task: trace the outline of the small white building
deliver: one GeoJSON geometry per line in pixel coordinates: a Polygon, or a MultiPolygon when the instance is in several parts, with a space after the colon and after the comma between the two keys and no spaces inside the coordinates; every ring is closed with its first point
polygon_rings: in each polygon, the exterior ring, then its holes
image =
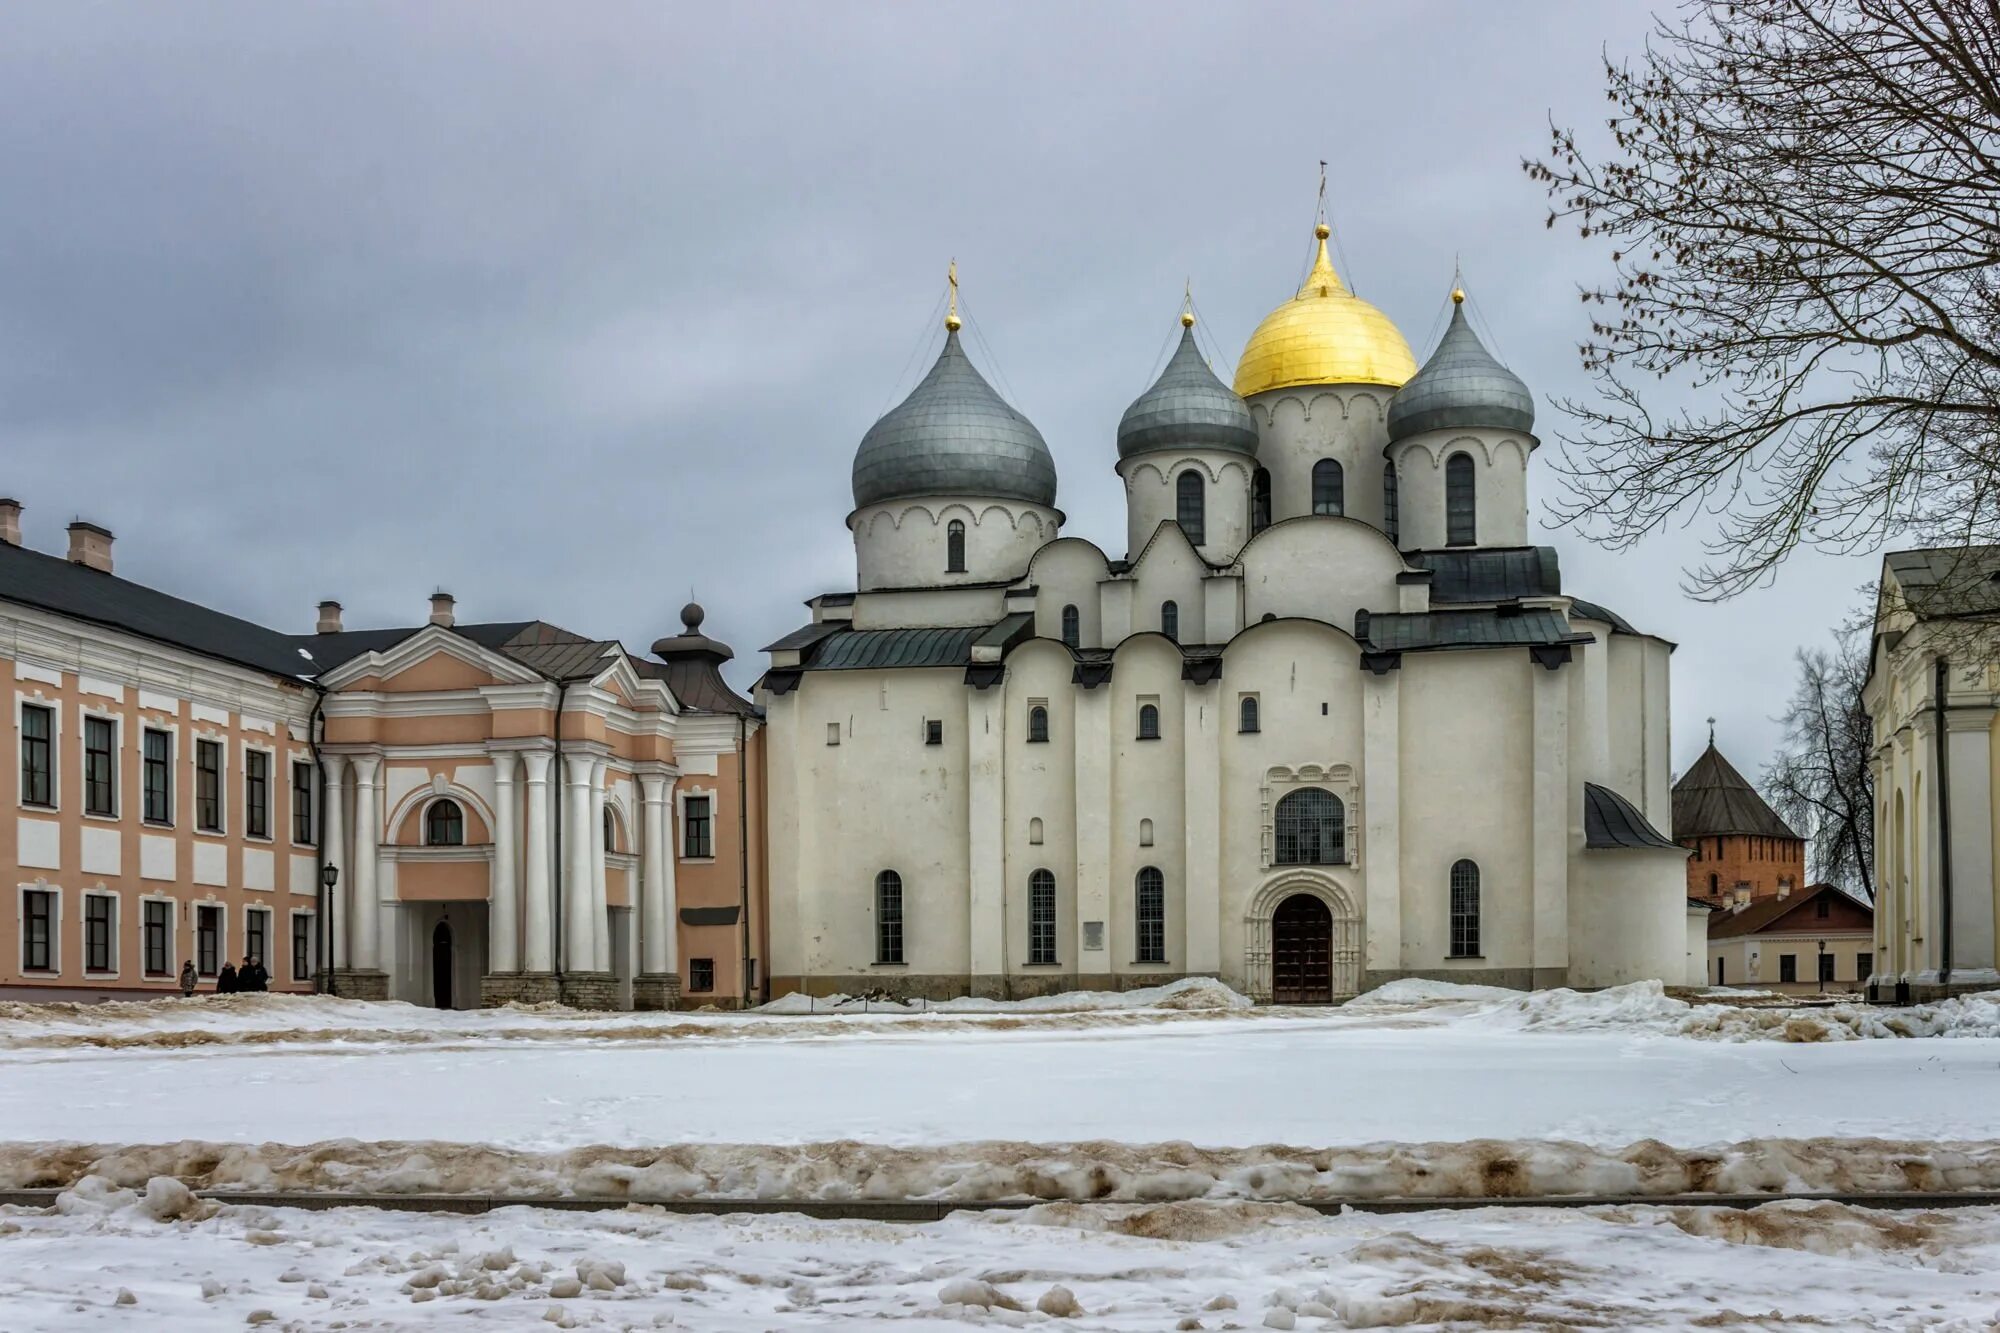
{"type": "Polygon", "coordinates": [[[1563,590],[1553,550],[1530,545],[1525,491],[1534,411],[1529,390],[1485,350],[1456,303],[1448,331],[1422,370],[1389,318],[1345,290],[1328,259],[1325,226],[1307,282],[1259,326],[1226,387],[1198,352],[1190,315],[1173,359],[1120,421],[1115,465],[1129,499],[1123,552],[1061,533],[1055,463],[1041,436],[969,363],[950,315],[942,354],[919,386],[866,433],[853,464],[856,587],[813,598],[811,623],[774,644],[758,693],[768,720],[773,990],[1013,996],[1213,975],[1264,1001],[1330,1001],[1400,976],[1533,987],[1702,979],[1706,913],[1686,900],[1685,850],[1669,840],[1668,643],[1563,590]]]}

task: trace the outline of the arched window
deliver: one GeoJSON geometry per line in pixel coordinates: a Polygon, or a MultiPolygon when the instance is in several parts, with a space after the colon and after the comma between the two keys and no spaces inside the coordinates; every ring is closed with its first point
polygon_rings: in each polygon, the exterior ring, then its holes
{"type": "Polygon", "coordinates": [[[1140,847],[1148,847],[1154,845],[1154,828],[1153,821],[1149,818],[1142,818],[1139,823],[1139,833],[1138,838],[1140,847]]]}
{"type": "Polygon", "coordinates": [[[1061,638],[1065,645],[1073,649],[1080,647],[1080,619],[1078,609],[1074,604],[1063,606],[1061,613],[1061,638]]]}
{"type": "Polygon", "coordinates": [[[903,909],[903,889],[900,876],[891,869],[878,873],[875,886],[876,906],[877,964],[899,964],[904,962],[903,909]]]}
{"type": "Polygon", "coordinates": [[[1028,841],[1030,845],[1042,845],[1044,841],[1044,827],[1042,819],[1038,817],[1034,817],[1029,820],[1028,835],[1028,841]]]}
{"type": "Polygon", "coordinates": [[[1166,637],[1178,641],[1179,635],[1178,606],[1174,600],[1165,600],[1161,606],[1161,631],[1166,637]]]}
{"type": "Polygon", "coordinates": [[[1714,896],[1719,894],[1719,876],[1716,872],[1709,875],[1709,895],[1714,896]]]}
{"type": "Polygon", "coordinates": [[[1159,721],[1159,709],[1154,705],[1149,703],[1140,706],[1138,718],[1138,740],[1156,740],[1160,738],[1159,721]]]}
{"type": "Polygon", "coordinates": [[[1451,456],[1446,462],[1446,498],[1447,544],[1454,546],[1476,544],[1476,507],[1474,462],[1468,453],[1460,452],[1451,456]]]}
{"type": "Polygon", "coordinates": [[[1205,540],[1205,491],[1203,476],[1197,470],[1189,469],[1181,472],[1176,480],[1177,502],[1177,520],[1190,542],[1200,546],[1205,540]]]}
{"type": "Polygon", "coordinates": [[[1383,481],[1384,517],[1384,531],[1392,542],[1399,542],[1399,494],[1396,467],[1392,461],[1385,465],[1383,481]]]}
{"type": "Polygon", "coordinates": [[[464,842],[464,816],[461,808],[454,800],[441,799],[432,803],[426,812],[425,823],[425,844],[431,846],[462,846],[464,842]]]}
{"type": "Polygon", "coordinates": [[[1271,478],[1268,468],[1258,467],[1253,475],[1251,493],[1251,532],[1260,532],[1272,523],[1271,478]]]}
{"type": "Polygon", "coordinates": [[[1045,706],[1035,705],[1030,708],[1028,716],[1028,731],[1027,740],[1032,743],[1046,743],[1049,739],[1048,711],[1045,706]]]}
{"type": "Polygon", "coordinates": [[[1450,957],[1477,957],[1480,953],[1480,877],[1478,867],[1470,859],[1461,859],[1453,864],[1450,873],[1450,957]]]}
{"type": "Polygon", "coordinates": [[[1341,464],[1334,459],[1320,459],[1314,465],[1312,472],[1312,512],[1321,515],[1341,515],[1344,511],[1344,476],[1341,464]]]}
{"type": "Polygon", "coordinates": [[[616,828],[616,818],[611,809],[607,806],[602,813],[602,827],[603,845],[605,852],[618,852],[616,828]]]}
{"type": "Polygon", "coordinates": [[[1239,731],[1243,733],[1255,733],[1259,731],[1259,706],[1257,696],[1247,695],[1241,699],[1239,709],[1239,731]]]}
{"type": "Polygon", "coordinates": [[[1275,811],[1275,859],[1277,864],[1330,865],[1346,863],[1344,840],[1345,811],[1340,799],[1322,788],[1305,787],[1288,794],[1278,802],[1275,811]]]}
{"type": "Polygon", "coordinates": [[[1166,962],[1165,937],[1165,887],[1162,872],[1152,866],[1140,870],[1136,878],[1135,903],[1137,962],[1166,962]]]}
{"type": "Polygon", "coordinates": [[[965,572],[965,528],[962,521],[954,520],[947,525],[947,573],[965,572]]]}
{"type": "Polygon", "coordinates": [[[1057,962],[1056,941],[1056,889],[1053,873],[1046,869],[1037,869],[1031,873],[1029,881],[1029,964],[1052,965],[1057,962]]]}

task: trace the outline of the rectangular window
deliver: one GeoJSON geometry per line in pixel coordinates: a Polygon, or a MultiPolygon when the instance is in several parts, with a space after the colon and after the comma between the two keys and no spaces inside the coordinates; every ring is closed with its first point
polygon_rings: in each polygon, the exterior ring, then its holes
{"type": "Polygon", "coordinates": [[[115,815],[115,725],[108,719],[86,715],[83,721],[85,813],[102,817],[115,815]]]}
{"type": "Polygon", "coordinates": [[[294,981],[309,981],[313,975],[312,929],[314,918],[307,914],[294,914],[291,919],[291,976],[294,981]]]}
{"type": "Polygon", "coordinates": [[[197,969],[199,974],[206,977],[214,977],[219,974],[222,946],[222,907],[215,905],[197,906],[197,969]]]}
{"type": "Polygon", "coordinates": [[[1797,973],[1797,958],[1795,954],[1781,954],[1779,959],[1780,969],[1779,979],[1781,983],[1794,983],[1798,980],[1797,973]]]}
{"type": "Polygon", "coordinates": [[[91,894],[84,897],[84,965],[87,972],[110,972],[115,970],[114,940],[115,936],[115,900],[107,895],[91,894]]]}
{"type": "Polygon", "coordinates": [[[1873,966],[1873,952],[1863,952],[1856,955],[1856,974],[1855,979],[1858,983],[1867,981],[1872,974],[1873,966]]]}
{"type": "Polygon", "coordinates": [[[705,796],[688,796],[684,802],[684,825],[683,856],[691,859],[708,858],[713,857],[711,803],[710,798],[705,796]]]}
{"type": "Polygon", "coordinates": [[[1819,982],[1830,982],[1835,980],[1836,966],[1836,955],[1829,953],[1819,953],[1818,960],[1819,982]]]}
{"type": "Polygon", "coordinates": [[[689,992],[694,993],[703,993],[712,992],[714,988],[714,961],[708,958],[693,958],[689,964],[689,992]]]}
{"type": "Polygon", "coordinates": [[[146,901],[142,905],[143,939],[143,970],[147,976],[158,977],[171,976],[173,972],[170,944],[173,904],[159,901],[146,901]]]}
{"type": "Polygon", "coordinates": [[[142,817],[146,822],[164,825],[172,823],[172,738],[168,732],[146,728],[142,734],[142,817]]]}
{"type": "Polygon", "coordinates": [[[1136,907],[1137,961],[1143,963],[1166,962],[1164,877],[1157,869],[1149,867],[1140,872],[1136,884],[1136,907]]]}
{"type": "Polygon", "coordinates": [[[1056,928],[1056,893],[1053,873],[1038,869],[1030,876],[1029,927],[1030,939],[1029,964],[1052,965],[1057,963],[1056,928]]]}
{"type": "Polygon", "coordinates": [[[926,720],[925,725],[925,744],[934,746],[942,744],[942,720],[926,720]]]}
{"type": "Polygon", "coordinates": [[[841,742],[841,724],[837,722],[827,722],[826,741],[827,746],[838,746],[841,742]]]}
{"type": "Polygon", "coordinates": [[[196,745],[196,767],[197,783],[196,806],[196,826],[199,831],[217,833],[223,831],[221,791],[223,752],[220,742],[209,740],[197,740],[196,745]]]}
{"type": "Polygon", "coordinates": [[[250,750],[245,752],[245,795],[246,835],[265,839],[270,836],[270,755],[264,751],[250,750]]]}
{"type": "Polygon", "coordinates": [[[1717,986],[1726,985],[1726,978],[1725,959],[1719,956],[1716,960],[1716,976],[1715,981],[1717,986]]]}
{"type": "Polygon", "coordinates": [[[259,909],[253,909],[246,912],[245,954],[248,958],[260,965],[266,964],[270,912],[259,909]]]}
{"type": "Polygon", "coordinates": [[[54,806],[52,763],[53,710],[37,705],[23,705],[21,709],[21,800],[23,804],[46,807],[54,806]]]}
{"type": "Polygon", "coordinates": [[[24,971],[48,972],[54,970],[54,892],[47,890],[28,890],[22,893],[22,966],[24,971]]]}
{"type": "Polygon", "coordinates": [[[295,761],[292,765],[291,807],[292,811],[292,838],[295,844],[310,846],[316,843],[313,765],[308,761],[295,761]]]}

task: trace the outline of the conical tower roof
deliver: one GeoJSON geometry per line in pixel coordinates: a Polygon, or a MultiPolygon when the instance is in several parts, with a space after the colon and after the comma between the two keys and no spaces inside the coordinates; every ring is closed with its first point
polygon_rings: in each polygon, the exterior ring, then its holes
{"type": "Polygon", "coordinates": [[[1491,355],[1472,329],[1465,315],[1463,290],[1454,289],[1451,321],[1440,343],[1418,373],[1395,394],[1386,413],[1390,440],[1399,440],[1433,429],[1482,428],[1527,432],[1533,430],[1534,400],[1525,383],[1491,355]]]}
{"type": "Polygon", "coordinates": [[[1127,408],[1118,427],[1117,444],[1121,459],[1148,452],[1196,448],[1224,450],[1254,456],[1259,442],[1255,422],[1243,400],[1216,376],[1198,350],[1193,333],[1193,315],[1184,313],[1180,344],[1157,380],[1127,408]]]}
{"type": "Polygon", "coordinates": [[[852,486],[856,508],[892,499],[925,496],[961,496],[1008,499],[1053,506],[1056,494],[1056,469],[1040,432],[993,389],[968,359],[961,345],[955,309],[939,359],[907,398],[877,421],[864,436],[853,463],[852,486]]]}
{"type": "Polygon", "coordinates": [[[1677,839],[1739,835],[1799,840],[1801,836],[1790,828],[1718,750],[1712,742],[1672,789],[1673,836],[1677,839]]]}

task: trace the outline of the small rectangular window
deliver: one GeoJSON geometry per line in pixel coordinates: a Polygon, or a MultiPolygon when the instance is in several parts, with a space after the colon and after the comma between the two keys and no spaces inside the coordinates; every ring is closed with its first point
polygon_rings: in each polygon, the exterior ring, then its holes
{"type": "Polygon", "coordinates": [[[830,722],[827,724],[826,741],[827,746],[838,746],[841,742],[841,724],[837,722],[830,722]]]}
{"type": "Polygon", "coordinates": [[[202,905],[197,908],[197,970],[201,976],[214,977],[219,973],[222,944],[222,907],[214,905],[202,905]]]}
{"type": "Polygon", "coordinates": [[[36,705],[23,705],[20,712],[21,740],[21,802],[27,805],[50,807],[54,806],[52,763],[53,710],[47,707],[36,705]]]}
{"type": "Polygon", "coordinates": [[[291,943],[291,976],[294,981],[308,981],[313,977],[312,956],[312,928],[314,917],[306,914],[295,914],[292,918],[291,943]]]}
{"type": "Polygon", "coordinates": [[[1798,980],[1797,973],[1797,958],[1795,954],[1781,954],[1779,959],[1780,971],[1779,979],[1781,983],[1794,983],[1798,980]]]}
{"type": "Polygon", "coordinates": [[[91,894],[84,897],[84,963],[86,971],[103,973],[115,970],[114,951],[115,929],[115,900],[107,895],[91,894]]]}
{"type": "Polygon", "coordinates": [[[295,844],[309,846],[316,844],[315,820],[314,771],[312,763],[308,761],[295,761],[292,765],[292,838],[295,844]]]}
{"type": "Polygon", "coordinates": [[[253,910],[246,912],[245,953],[250,959],[260,965],[264,965],[268,952],[268,927],[270,914],[267,910],[253,910]]]}
{"type": "Polygon", "coordinates": [[[222,832],[222,771],[223,755],[221,742],[203,739],[196,742],[196,768],[197,782],[196,805],[196,826],[199,831],[217,833],[222,832]]]}
{"type": "Polygon", "coordinates": [[[147,901],[142,904],[143,938],[143,968],[146,976],[157,977],[169,976],[173,973],[170,944],[173,904],[159,901],[147,901]]]}
{"type": "Polygon", "coordinates": [[[245,752],[245,796],[246,834],[251,837],[266,838],[270,837],[270,755],[264,751],[250,750],[245,752]]]}
{"type": "Polygon", "coordinates": [[[1863,952],[1856,955],[1856,970],[1855,981],[1860,982],[1866,982],[1872,974],[1873,966],[1873,952],[1863,952]]]}
{"type": "Polygon", "coordinates": [[[942,744],[942,720],[926,720],[925,725],[925,744],[934,746],[942,744]]]}
{"type": "Polygon", "coordinates": [[[714,961],[709,958],[694,958],[689,961],[689,983],[688,988],[691,993],[703,993],[712,992],[714,988],[714,961]]]}
{"type": "Polygon", "coordinates": [[[146,822],[169,826],[172,821],[172,737],[168,732],[146,728],[142,734],[142,817],[146,822]]]}
{"type": "Polygon", "coordinates": [[[54,892],[47,890],[28,890],[22,893],[22,967],[24,971],[48,972],[54,970],[54,892]]]}
{"type": "Polygon", "coordinates": [[[87,715],[84,719],[84,782],[85,812],[91,815],[108,817],[115,815],[115,725],[111,720],[87,715]]]}
{"type": "Polygon", "coordinates": [[[684,802],[684,826],[683,857],[688,858],[708,858],[713,857],[711,803],[708,796],[688,796],[684,802]]]}
{"type": "Polygon", "coordinates": [[[1083,948],[1087,951],[1098,952],[1104,950],[1104,921],[1099,920],[1083,922],[1083,948]]]}

